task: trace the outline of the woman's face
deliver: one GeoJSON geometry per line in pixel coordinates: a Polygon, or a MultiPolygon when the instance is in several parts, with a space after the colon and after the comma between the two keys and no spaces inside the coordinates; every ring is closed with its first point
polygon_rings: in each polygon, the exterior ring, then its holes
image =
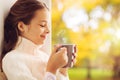
{"type": "Polygon", "coordinates": [[[38,10],[36,11],[34,16],[31,21],[30,24],[25,26],[26,28],[27,26],[27,28],[23,34],[21,35],[24,37],[30,40],[36,44],[39,45],[39,44],[43,44],[45,39],[46,39],[46,35],[49,33],[48,24],[49,18],[49,14],[47,9],[41,9],[43,10],[38,10]]]}

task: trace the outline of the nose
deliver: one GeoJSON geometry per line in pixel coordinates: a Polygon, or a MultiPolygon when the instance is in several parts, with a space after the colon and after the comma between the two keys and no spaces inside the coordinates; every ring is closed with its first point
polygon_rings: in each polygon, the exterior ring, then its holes
{"type": "Polygon", "coordinates": [[[47,34],[50,32],[49,28],[47,27],[45,31],[47,34]]]}

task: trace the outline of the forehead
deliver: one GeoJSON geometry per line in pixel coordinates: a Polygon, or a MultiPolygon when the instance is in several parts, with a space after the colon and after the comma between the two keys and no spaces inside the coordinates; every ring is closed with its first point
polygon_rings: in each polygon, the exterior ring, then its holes
{"type": "Polygon", "coordinates": [[[37,22],[39,21],[39,22],[43,21],[47,21],[48,23],[49,17],[49,13],[47,9],[41,9],[36,11],[32,20],[33,20],[37,22]]]}

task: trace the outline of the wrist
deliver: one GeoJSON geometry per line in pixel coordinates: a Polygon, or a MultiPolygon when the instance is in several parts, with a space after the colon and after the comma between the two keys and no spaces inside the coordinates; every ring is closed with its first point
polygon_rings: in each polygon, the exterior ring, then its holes
{"type": "Polygon", "coordinates": [[[65,76],[69,75],[68,74],[68,69],[66,68],[61,68],[60,67],[59,72],[65,76]]]}
{"type": "Polygon", "coordinates": [[[56,76],[50,72],[46,72],[44,79],[45,80],[49,80],[47,79],[52,80],[56,80],[56,76]]]}
{"type": "Polygon", "coordinates": [[[49,72],[54,73],[52,74],[56,74],[57,69],[53,67],[47,67],[46,71],[49,72]]]}

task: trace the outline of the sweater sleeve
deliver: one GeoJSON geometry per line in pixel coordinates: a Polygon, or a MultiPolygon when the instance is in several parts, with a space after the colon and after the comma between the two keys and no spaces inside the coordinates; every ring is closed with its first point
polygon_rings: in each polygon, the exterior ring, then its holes
{"type": "MultiPolygon", "coordinates": [[[[5,56],[2,61],[2,66],[4,73],[5,73],[8,80],[39,80],[33,76],[31,72],[31,71],[27,66],[22,60],[15,56],[5,56]]],[[[44,80],[56,80],[56,76],[49,72],[46,72],[45,77],[44,75],[44,80]]]]}
{"type": "Polygon", "coordinates": [[[67,76],[65,76],[58,71],[57,70],[56,76],[57,80],[69,80],[68,74],[67,76]]]}
{"type": "Polygon", "coordinates": [[[19,58],[15,58],[18,56],[14,57],[16,56],[8,56],[8,55],[4,57],[2,61],[2,64],[3,70],[6,75],[8,79],[9,80],[37,80],[37,79],[33,77],[29,69],[26,65],[26,64],[22,62],[19,58]]]}

